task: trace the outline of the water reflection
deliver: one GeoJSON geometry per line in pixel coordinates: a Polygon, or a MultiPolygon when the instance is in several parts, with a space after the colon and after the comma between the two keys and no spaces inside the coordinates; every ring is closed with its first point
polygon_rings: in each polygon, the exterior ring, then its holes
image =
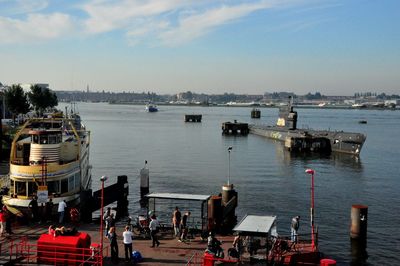
{"type": "Polygon", "coordinates": [[[340,153],[321,153],[303,152],[299,152],[289,151],[282,145],[276,145],[276,158],[286,165],[296,164],[295,162],[307,163],[316,162],[323,164],[329,164],[334,166],[338,168],[355,170],[357,172],[363,172],[363,165],[360,157],[355,155],[340,153]]]}

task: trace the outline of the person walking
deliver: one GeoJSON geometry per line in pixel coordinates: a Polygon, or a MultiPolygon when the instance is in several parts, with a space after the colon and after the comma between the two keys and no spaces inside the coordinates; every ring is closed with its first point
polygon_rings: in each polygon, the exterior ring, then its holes
{"type": "Polygon", "coordinates": [[[178,207],[176,207],[174,212],[173,213],[173,217],[172,221],[175,235],[175,237],[180,237],[180,230],[181,216],[181,212],[180,212],[178,207]]]}
{"type": "Polygon", "coordinates": [[[119,258],[118,253],[118,248],[117,237],[115,229],[115,226],[111,226],[113,227],[110,227],[107,237],[110,241],[111,257],[112,262],[117,263],[118,263],[119,258]]]}
{"type": "Polygon", "coordinates": [[[160,244],[160,242],[158,240],[157,234],[159,230],[160,225],[159,222],[154,214],[151,216],[151,220],[149,225],[152,242],[152,246],[150,247],[155,247],[156,244],[157,246],[157,248],[160,244]]]}
{"type": "Polygon", "coordinates": [[[62,201],[61,201],[58,206],[59,222],[61,225],[64,221],[64,216],[66,207],[67,209],[67,205],[65,201],[66,200],[62,201]]]}
{"type": "Polygon", "coordinates": [[[300,216],[296,216],[292,218],[291,225],[291,241],[297,243],[298,239],[298,231],[300,224],[299,225],[300,216]]]}
{"type": "Polygon", "coordinates": [[[188,211],[183,215],[181,222],[181,236],[179,240],[178,241],[182,242],[186,241],[188,230],[187,224],[188,218],[192,212],[188,211]]]}
{"type": "Polygon", "coordinates": [[[133,233],[129,230],[129,226],[125,226],[125,230],[123,233],[123,239],[125,254],[125,261],[128,262],[132,259],[132,245],[133,233]]]}

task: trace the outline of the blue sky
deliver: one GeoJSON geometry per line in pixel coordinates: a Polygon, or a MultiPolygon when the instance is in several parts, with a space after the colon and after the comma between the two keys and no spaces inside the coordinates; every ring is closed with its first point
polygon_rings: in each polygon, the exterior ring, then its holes
{"type": "Polygon", "coordinates": [[[256,94],[279,91],[289,91],[301,94],[320,92],[326,95],[352,95],[356,92],[380,92],[400,94],[400,1],[380,0],[320,0],[199,0],[89,0],[85,1],[63,0],[0,0],[0,80],[3,84],[26,83],[49,83],[53,90],[84,90],[88,84],[91,90],[136,91],[153,91],[157,93],[175,93],[189,90],[200,93],[222,93],[226,92],[256,94]]]}

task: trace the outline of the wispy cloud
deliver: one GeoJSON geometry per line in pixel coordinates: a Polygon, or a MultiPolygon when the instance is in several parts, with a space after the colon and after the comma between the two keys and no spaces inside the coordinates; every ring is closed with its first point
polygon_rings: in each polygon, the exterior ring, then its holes
{"type": "Polygon", "coordinates": [[[3,15],[15,15],[20,14],[31,13],[40,11],[44,9],[48,6],[48,0],[0,0],[0,14],[3,15]]]}
{"type": "Polygon", "coordinates": [[[139,19],[150,18],[156,19],[156,16],[168,12],[179,9],[192,3],[192,0],[152,0],[144,1],[140,0],[134,1],[130,0],[112,1],[110,2],[93,0],[83,6],[82,9],[90,16],[84,23],[88,32],[93,33],[100,33],[128,27],[139,19]]]}
{"type": "Polygon", "coordinates": [[[56,9],[57,5],[46,0],[0,0],[0,10],[4,10],[4,8],[19,10],[18,15],[7,15],[0,11],[0,39],[0,43],[6,43],[36,41],[54,39],[62,36],[69,38],[74,34],[84,34],[95,35],[118,31],[123,35],[131,46],[144,41],[152,46],[157,45],[178,46],[199,38],[229,23],[235,23],[255,12],[273,8],[286,8],[313,0],[238,0],[234,1],[216,0],[88,0],[82,4],[78,1],[64,2],[63,8],[56,9]],[[72,8],[64,8],[67,3],[72,8]]]}
{"type": "Polygon", "coordinates": [[[20,20],[0,17],[0,39],[2,43],[33,42],[60,37],[71,30],[73,25],[71,19],[68,15],[59,13],[54,13],[49,15],[35,14],[29,14],[25,20],[20,20]]]}
{"type": "Polygon", "coordinates": [[[190,41],[206,34],[216,28],[220,26],[237,20],[248,15],[253,12],[272,7],[273,5],[267,2],[258,2],[260,3],[248,4],[242,4],[234,6],[226,6],[226,5],[216,8],[208,10],[202,13],[189,15],[179,20],[179,25],[175,28],[170,29],[160,34],[159,37],[165,45],[178,45],[190,41]]]}

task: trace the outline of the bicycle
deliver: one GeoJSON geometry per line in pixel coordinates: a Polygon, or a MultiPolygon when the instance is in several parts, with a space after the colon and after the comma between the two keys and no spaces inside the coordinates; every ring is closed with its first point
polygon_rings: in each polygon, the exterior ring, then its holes
{"type": "Polygon", "coordinates": [[[149,239],[150,237],[149,219],[146,216],[142,215],[138,215],[135,220],[135,222],[136,223],[132,224],[132,219],[130,216],[128,219],[128,225],[130,228],[130,230],[135,234],[133,235],[141,237],[144,239],[149,239]]]}

